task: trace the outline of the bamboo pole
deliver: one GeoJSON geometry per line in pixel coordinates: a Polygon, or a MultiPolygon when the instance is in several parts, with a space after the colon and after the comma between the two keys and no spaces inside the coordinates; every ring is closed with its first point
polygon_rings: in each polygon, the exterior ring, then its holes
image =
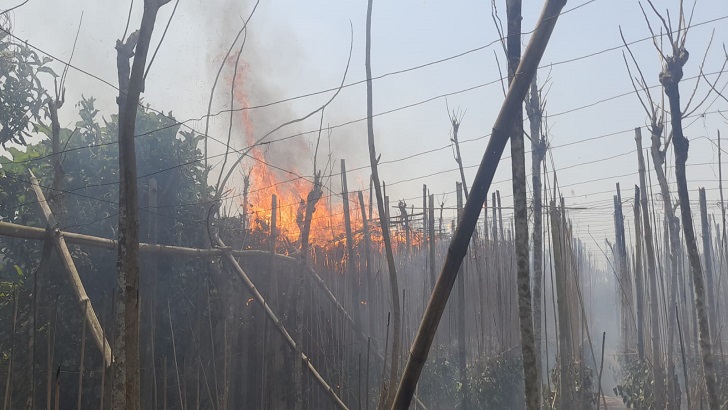
{"type": "Polygon", "coordinates": [[[707,210],[707,203],[706,199],[705,188],[699,188],[699,204],[701,223],[703,251],[703,266],[704,266],[707,295],[708,315],[711,334],[715,341],[717,333],[716,312],[715,305],[713,267],[711,252],[712,247],[709,226],[707,210]]]}
{"type": "Polygon", "coordinates": [[[451,241],[443,268],[437,281],[410,352],[411,353],[402,376],[392,408],[397,410],[408,408],[427,357],[435,333],[469,243],[503,151],[511,133],[517,112],[521,110],[523,100],[558,19],[558,15],[566,4],[566,0],[547,0],[528,46],[522,58],[493,128],[493,132],[480,165],[464,208],[462,220],[451,241]]]}
{"type": "Polygon", "coordinates": [[[29,170],[32,187],[36,195],[44,217],[49,227],[54,230],[53,240],[60,257],[63,263],[64,267],[70,278],[70,283],[76,295],[78,303],[85,312],[85,316],[88,323],[95,342],[101,351],[104,359],[104,363],[108,366],[113,362],[111,349],[108,342],[103,335],[103,331],[93,307],[87,295],[84,287],[74,263],[62,232],[58,230],[56,220],[40,187],[37,179],[31,170],[29,170]]]}
{"type": "MultiPolygon", "coordinates": [[[[457,346],[458,368],[462,394],[462,399],[460,408],[466,410],[470,407],[469,402],[467,371],[466,336],[465,327],[466,327],[465,300],[465,277],[468,264],[460,265],[460,270],[458,274],[457,283],[457,339],[458,341],[457,346]]],[[[467,189],[464,184],[456,181],[457,219],[457,224],[460,225],[463,211],[463,191],[467,189]]]]}
{"type": "Polygon", "coordinates": [[[564,239],[567,235],[566,228],[562,214],[552,198],[550,208],[552,240],[554,263],[554,273],[556,285],[556,299],[558,319],[558,360],[560,373],[559,379],[560,409],[569,409],[573,399],[569,386],[571,386],[570,373],[572,351],[571,350],[571,320],[568,307],[566,278],[569,264],[568,257],[568,245],[564,239]]]}
{"type": "Polygon", "coordinates": [[[351,287],[353,301],[352,306],[356,327],[361,325],[361,303],[360,286],[357,273],[355,268],[353,244],[348,187],[345,161],[342,157],[341,162],[341,173],[342,197],[344,216],[346,239],[347,259],[346,266],[346,270],[351,287]]]}
{"type": "Polygon", "coordinates": [[[427,185],[423,184],[422,208],[423,209],[422,220],[422,243],[421,241],[422,246],[426,246],[428,229],[427,227],[428,219],[428,205],[427,201],[428,197],[427,192],[427,185]]]}
{"type": "Polygon", "coordinates": [[[639,178],[640,184],[640,205],[642,209],[644,241],[647,261],[647,271],[649,283],[650,330],[652,353],[652,367],[655,405],[658,409],[663,407],[665,402],[665,379],[662,361],[661,342],[658,301],[659,297],[657,285],[657,275],[655,263],[656,258],[647,195],[648,185],[646,181],[645,161],[643,153],[641,127],[634,130],[637,149],[639,178]]]}
{"type": "MultiPolygon", "coordinates": [[[[77,388],[77,410],[81,410],[82,406],[83,383],[83,379],[85,370],[84,366],[86,339],[86,335],[87,321],[85,318],[82,322],[81,341],[81,347],[79,365],[78,390],[77,388]]],[[[88,300],[84,307],[84,313],[85,315],[88,308],[88,300]]]]}
{"type": "Polygon", "coordinates": [[[643,306],[644,294],[643,274],[642,247],[643,242],[642,233],[642,225],[640,215],[640,190],[639,186],[635,185],[634,215],[635,233],[635,251],[634,270],[636,298],[637,332],[637,338],[638,356],[640,361],[644,360],[645,351],[644,350],[644,310],[643,306]]]}
{"type": "Polygon", "coordinates": [[[434,194],[429,195],[429,232],[428,236],[429,242],[429,259],[430,281],[431,281],[430,286],[434,288],[436,281],[436,270],[435,266],[436,262],[435,231],[435,207],[434,194]]]}
{"type": "Polygon", "coordinates": [[[8,367],[8,375],[6,381],[5,389],[3,410],[8,410],[12,404],[13,376],[15,353],[15,347],[18,310],[18,288],[14,284],[13,289],[13,294],[12,298],[13,302],[13,315],[12,322],[11,345],[8,367]]]}

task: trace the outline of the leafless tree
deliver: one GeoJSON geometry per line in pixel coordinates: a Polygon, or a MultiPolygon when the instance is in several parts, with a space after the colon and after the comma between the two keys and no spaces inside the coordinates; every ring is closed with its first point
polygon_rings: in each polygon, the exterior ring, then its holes
{"type": "Polygon", "coordinates": [[[112,408],[134,410],[140,408],[139,314],[139,214],[135,144],[135,124],[140,95],[144,88],[144,78],[147,56],[158,10],[170,0],[145,0],[140,30],[132,33],[125,41],[117,40],[117,65],[119,80],[119,168],[120,183],[119,190],[119,238],[118,243],[116,312],[117,316],[116,349],[112,403],[112,408]],[[133,55],[133,63],[130,68],[129,61],[133,55]]]}
{"type": "Polygon", "coordinates": [[[367,82],[367,119],[368,143],[373,184],[376,197],[381,228],[387,259],[391,295],[393,323],[391,359],[389,379],[388,385],[382,393],[382,398],[386,397],[383,408],[388,409],[392,406],[399,373],[399,358],[401,339],[401,310],[399,298],[399,290],[396,267],[391,242],[389,230],[389,222],[386,217],[386,212],[378,170],[378,159],[375,145],[373,119],[373,99],[371,65],[371,28],[373,0],[368,0],[366,27],[366,50],[365,63],[367,82]]]}
{"type": "MultiPolygon", "coordinates": [[[[683,74],[683,69],[688,60],[689,54],[685,47],[691,16],[687,20],[682,0],[679,5],[678,24],[677,30],[673,29],[669,11],[666,18],[657,10],[652,1],[648,0],[648,4],[660,22],[667,38],[670,49],[666,52],[657,40],[661,37],[656,35],[644,9],[641,7],[644,18],[653,37],[653,43],[663,65],[659,78],[664,92],[668,99],[672,139],[675,155],[675,169],[677,190],[681,213],[683,232],[687,247],[692,276],[698,322],[699,343],[709,406],[711,410],[719,408],[718,395],[715,377],[709,324],[706,303],[706,292],[702,268],[694,231],[685,166],[688,156],[689,142],[683,131],[682,118],[691,113],[690,107],[697,90],[697,84],[684,107],[682,107],[679,87],[683,74]]],[[[659,145],[661,129],[652,124],[653,149],[664,162],[664,152],[659,152],[659,145]]],[[[649,106],[643,101],[643,106],[650,115],[652,123],[659,124],[654,103],[647,93],[649,106]]],[[[637,81],[642,83],[642,88],[647,88],[642,73],[637,81]]],[[[669,146],[669,137],[664,146],[669,146]]],[[[665,201],[665,196],[663,191],[663,201],[665,201]]]]}

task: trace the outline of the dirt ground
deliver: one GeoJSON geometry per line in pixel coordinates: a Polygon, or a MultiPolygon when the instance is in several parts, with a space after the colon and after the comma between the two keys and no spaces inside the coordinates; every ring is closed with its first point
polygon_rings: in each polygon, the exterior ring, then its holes
{"type": "Polygon", "coordinates": [[[627,409],[620,397],[612,397],[606,396],[604,400],[605,400],[606,404],[608,410],[625,410],[627,409]]]}

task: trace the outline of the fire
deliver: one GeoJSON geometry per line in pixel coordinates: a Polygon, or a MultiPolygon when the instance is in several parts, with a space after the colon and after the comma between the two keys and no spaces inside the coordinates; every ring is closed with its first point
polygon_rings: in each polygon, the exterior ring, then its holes
{"type": "MultiPolygon", "coordinates": [[[[312,174],[312,172],[301,171],[291,164],[270,164],[270,160],[266,157],[267,150],[276,150],[280,145],[257,145],[249,153],[253,160],[246,165],[250,167],[249,190],[247,201],[246,217],[250,223],[245,225],[254,231],[258,231],[263,235],[269,235],[272,215],[272,195],[277,196],[276,223],[277,242],[286,244],[289,252],[299,249],[300,245],[302,214],[307,196],[314,186],[311,178],[299,176],[312,174]]],[[[323,195],[317,203],[312,217],[309,236],[310,246],[328,248],[345,244],[346,233],[344,213],[341,192],[331,192],[327,186],[323,186],[323,195]]],[[[362,211],[356,194],[350,192],[349,199],[350,222],[354,241],[358,243],[363,237],[362,211]]],[[[245,87],[249,69],[247,63],[241,63],[238,67],[234,97],[238,108],[251,106],[245,87]]],[[[256,133],[251,115],[255,111],[243,110],[239,116],[244,133],[246,146],[253,146],[260,135],[256,133]]],[[[373,247],[382,249],[381,230],[378,224],[370,223],[370,236],[373,247]]],[[[397,227],[392,230],[392,242],[395,247],[404,246],[407,239],[403,229],[397,227]]],[[[309,146],[301,142],[295,149],[296,155],[302,158],[312,158],[309,146]]],[[[410,246],[420,246],[421,236],[412,232],[410,236],[410,246]]],[[[368,194],[364,203],[369,203],[368,194]]],[[[294,142],[287,141],[288,147],[294,142]]],[[[228,62],[232,67],[234,60],[228,62]]],[[[393,210],[393,215],[399,213],[393,210]]]]}
{"type": "MultiPolygon", "coordinates": [[[[271,204],[273,195],[277,196],[277,213],[276,222],[279,239],[289,243],[294,243],[300,239],[300,210],[313,186],[313,182],[307,178],[301,178],[297,176],[309,174],[289,165],[281,166],[291,171],[285,172],[270,166],[263,147],[259,146],[254,147],[249,154],[254,159],[248,166],[252,166],[250,173],[250,189],[247,204],[246,214],[251,223],[251,228],[269,232],[272,214],[271,204]]],[[[345,235],[344,215],[341,209],[334,211],[330,192],[324,187],[323,197],[317,202],[310,226],[309,241],[311,245],[325,247],[343,240],[345,235]]],[[[251,107],[245,87],[249,66],[243,63],[238,66],[234,96],[238,106],[251,107]]],[[[247,146],[253,146],[260,135],[256,135],[250,110],[243,110],[240,116],[247,146]]],[[[350,207],[352,214],[352,229],[356,229],[357,220],[355,212],[362,213],[352,200],[350,207]]],[[[311,156],[307,145],[300,144],[300,154],[303,159],[311,156]]],[[[227,62],[232,65],[234,61],[227,62]]]]}

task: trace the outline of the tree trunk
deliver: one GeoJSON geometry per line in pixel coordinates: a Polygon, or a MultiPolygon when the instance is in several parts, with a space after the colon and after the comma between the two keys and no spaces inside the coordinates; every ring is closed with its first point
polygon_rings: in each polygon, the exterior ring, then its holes
{"type": "Polygon", "coordinates": [[[687,53],[683,48],[678,55],[667,57],[660,75],[660,81],[668,98],[675,157],[675,174],[681,213],[682,224],[692,276],[698,325],[700,353],[702,357],[703,370],[708,397],[708,402],[710,410],[716,410],[720,408],[715,377],[708,317],[706,310],[706,292],[701,263],[694,231],[686,173],[686,164],[688,156],[689,142],[683,133],[682,120],[682,113],[680,103],[679,83],[683,74],[682,68],[687,60],[687,53]]]}
{"type": "Polygon", "coordinates": [[[316,204],[322,195],[322,191],[319,174],[316,174],[314,181],[314,186],[307,196],[305,204],[305,213],[301,230],[300,269],[297,279],[295,300],[296,348],[296,356],[294,360],[294,380],[295,410],[303,410],[303,363],[301,359],[302,355],[303,341],[303,321],[304,307],[305,285],[305,273],[308,267],[309,239],[311,221],[315,208],[316,204]]]}
{"type": "Polygon", "coordinates": [[[365,63],[367,82],[367,119],[368,143],[373,184],[376,195],[383,241],[385,247],[389,276],[393,320],[391,361],[388,387],[382,393],[386,395],[385,408],[389,409],[393,404],[399,371],[399,364],[401,321],[398,280],[389,230],[388,212],[385,206],[378,170],[378,160],[376,154],[373,120],[373,99],[371,65],[371,28],[373,0],[368,0],[366,27],[366,50],[365,63]]]}
{"type": "MultiPolygon", "coordinates": [[[[523,118],[522,103],[517,110],[510,140],[511,152],[512,176],[515,234],[515,251],[516,255],[521,346],[524,372],[526,409],[540,409],[541,401],[539,396],[540,388],[538,358],[534,337],[534,330],[529,262],[528,206],[526,196],[526,187],[523,118]]],[[[509,85],[513,80],[520,62],[521,50],[521,12],[522,4],[521,0],[507,0],[507,46],[509,85]]]]}
{"type": "Polygon", "coordinates": [[[543,226],[541,165],[546,153],[546,138],[541,135],[542,115],[542,106],[536,79],[531,84],[530,93],[525,106],[529,118],[532,154],[532,181],[533,203],[533,232],[532,236],[533,256],[533,278],[532,283],[533,295],[533,318],[537,373],[539,378],[539,388],[542,384],[540,380],[543,375],[541,355],[542,348],[541,325],[542,310],[543,254],[543,226]]]}
{"type": "MultiPolygon", "coordinates": [[[[677,292],[679,271],[678,262],[678,255],[680,251],[679,224],[675,215],[670,194],[670,190],[664,170],[665,153],[660,149],[663,129],[654,119],[650,128],[651,134],[651,156],[653,160],[654,168],[660,188],[664,211],[668,229],[669,243],[669,249],[664,250],[669,254],[671,284],[670,288],[669,307],[675,306],[677,302],[677,292]]],[[[669,407],[679,407],[674,387],[674,363],[673,359],[675,327],[676,323],[676,310],[669,308],[668,313],[668,345],[667,350],[668,365],[669,407]]],[[[688,385],[685,392],[689,392],[688,385]]]]}
{"type": "Polygon", "coordinates": [[[119,39],[116,44],[120,94],[117,100],[119,107],[119,232],[117,270],[117,318],[115,374],[112,398],[112,407],[116,409],[139,410],[140,404],[139,322],[139,213],[135,143],[135,124],[140,95],[143,89],[147,55],[158,9],[170,0],[145,0],[145,6],[139,31],[132,33],[125,44],[119,39]],[[130,56],[134,56],[133,66],[130,71],[129,62],[130,56]]]}

